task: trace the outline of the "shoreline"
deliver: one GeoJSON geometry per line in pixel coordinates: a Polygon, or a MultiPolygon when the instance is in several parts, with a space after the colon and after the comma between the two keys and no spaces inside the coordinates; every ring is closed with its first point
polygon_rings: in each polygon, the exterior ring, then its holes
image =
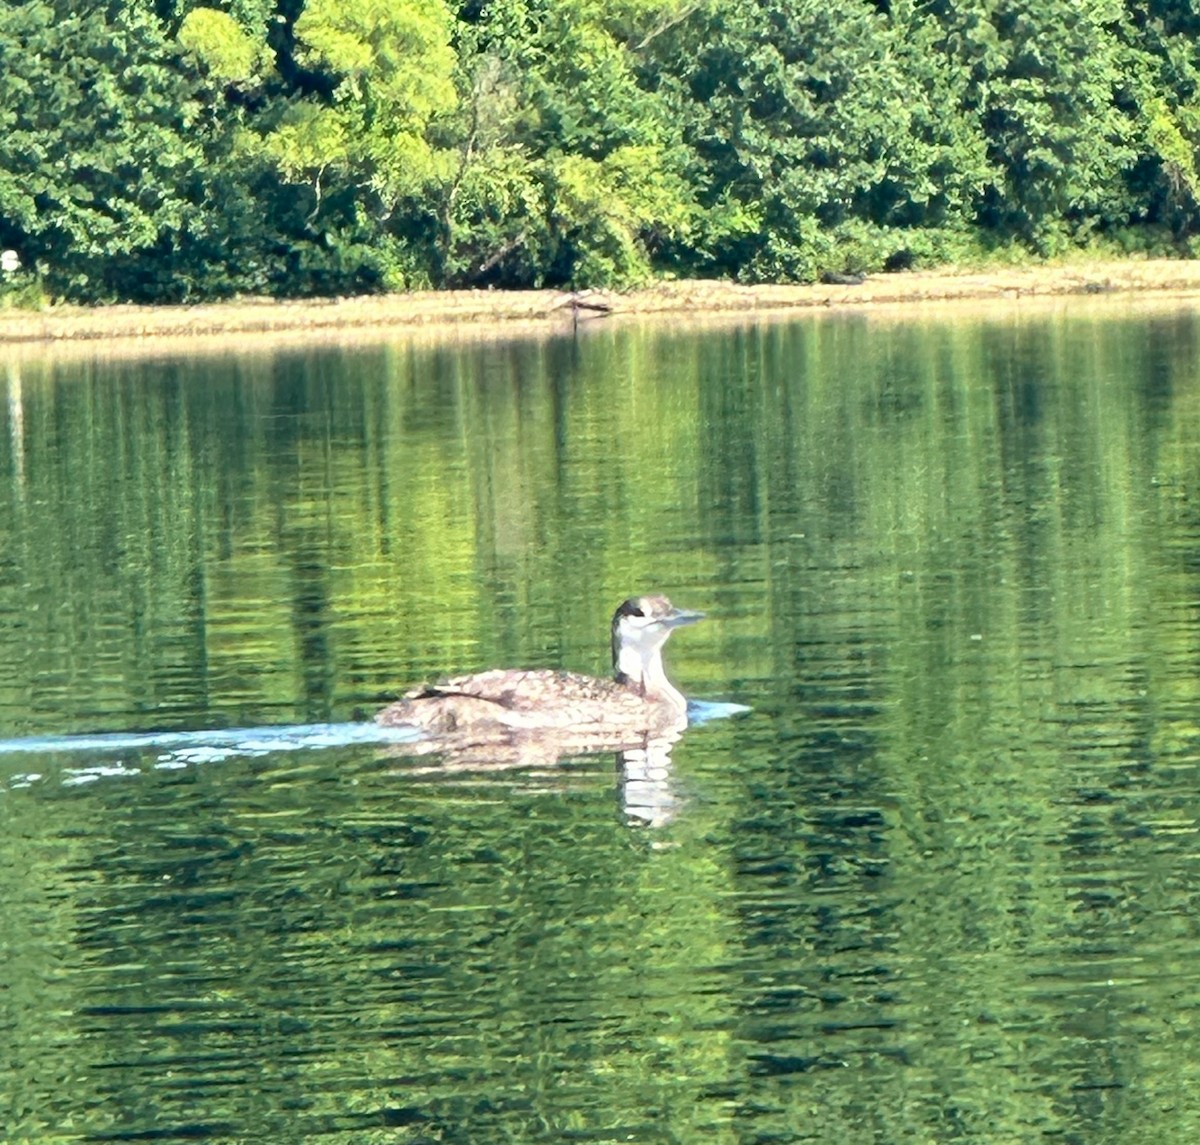
{"type": "Polygon", "coordinates": [[[555,330],[604,317],[682,315],[699,318],[723,316],[772,317],[821,309],[878,310],[914,314],[933,303],[970,303],[977,311],[992,302],[1047,298],[1141,296],[1184,301],[1200,299],[1200,261],[1128,259],[987,270],[934,270],[872,275],[856,285],[741,285],[729,282],[696,280],[662,282],[629,294],[601,291],[450,291],[291,301],[248,299],[198,305],[158,306],[117,305],[97,307],[55,306],[43,311],[0,310],[0,350],[77,343],[135,342],[147,344],[184,339],[215,344],[220,337],[290,334],[398,333],[484,327],[496,333],[555,330]]]}

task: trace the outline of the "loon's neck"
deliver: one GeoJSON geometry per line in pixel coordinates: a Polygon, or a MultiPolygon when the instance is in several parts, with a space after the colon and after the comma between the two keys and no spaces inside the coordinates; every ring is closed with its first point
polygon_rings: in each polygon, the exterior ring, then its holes
{"type": "Polygon", "coordinates": [[[680,711],[686,711],[686,699],[669,681],[664,670],[660,645],[646,652],[625,644],[619,649],[614,668],[616,681],[636,691],[649,701],[668,704],[680,711]]]}

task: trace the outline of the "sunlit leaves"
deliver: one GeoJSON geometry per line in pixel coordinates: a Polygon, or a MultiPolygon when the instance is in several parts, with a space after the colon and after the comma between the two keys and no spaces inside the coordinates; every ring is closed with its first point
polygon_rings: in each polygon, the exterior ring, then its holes
{"type": "Polygon", "coordinates": [[[449,12],[442,0],[397,3],[384,0],[311,0],[295,26],[300,62],[330,71],[338,80],[331,114],[339,123],[307,134],[307,141],[315,150],[323,140],[331,144],[324,163],[339,163],[352,156],[356,174],[389,205],[401,196],[419,191],[438,174],[438,162],[425,134],[432,117],[452,109],[457,99],[452,77],[456,58],[450,44],[452,24],[449,12]],[[343,139],[354,139],[354,148],[343,147],[343,139]]]}
{"type": "Polygon", "coordinates": [[[1183,115],[1173,115],[1165,100],[1160,96],[1148,92],[1141,109],[1144,116],[1147,141],[1158,159],[1172,193],[1179,198],[1188,200],[1193,205],[1200,204],[1200,178],[1196,164],[1196,146],[1185,135],[1181,124],[1191,119],[1191,138],[1196,138],[1196,116],[1194,112],[1189,116],[1186,109],[1183,115]]]}
{"type": "Polygon", "coordinates": [[[446,271],[461,282],[486,278],[518,285],[557,283],[620,285],[644,279],[652,270],[654,252],[665,242],[682,239],[691,229],[696,193],[687,176],[689,161],[668,101],[641,80],[634,42],[663,15],[656,5],[614,9],[585,0],[497,0],[464,38],[461,83],[467,91],[456,126],[460,162],[445,199],[446,271]],[[501,194],[484,186],[490,170],[498,175],[501,194]]]}
{"type": "Polygon", "coordinates": [[[1197,153],[1200,146],[1200,55],[1196,49],[1196,34],[1200,29],[1200,17],[1182,7],[1153,5],[1154,19],[1129,18],[1124,29],[1129,42],[1123,65],[1126,89],[1136,105],[1139,125],[1143,133],[1143,157],[1131,182],[1131,193],[1137,196],[1135,211],[1182,234],[1195,225],[1200,204],[1200,181],[1197,177],[1197,153]]]}
{"type": "Polygon", "coordinates": [[[329,69],[342,77],[341,96],[368,99],[376,109],[407,117],[419,124],[452,105],[455,98],[451,75],[455,60],[450,43],[453,28],[450,12],[443,0],[309,0],[295,26],[303,61],[329,69]]]}
{"type": "Polygon", "coordinates": [[[645,146],[629,146],[616,149],[602,163],[582,156],[564,156],[552,166],[553,192],[552,216],[558,232],[578,249],[573,278],[581,285],[619,285],[648,277],[651,269],[649,245],[652,240],[685,235],[692,218],[688,189],[678,174],[670,169],[660,148],[645,146]]]}
{"type": "Polygon", "coordinates": [[[287,109],[280,123],[265,141],[265,148],[287,179],[302,180],[312,171],[317,179],[328,168],[344,168],[350,164],[351,138],[345,118],[332,109],[311,102],[302,102],[287,109]]]}
{"type": "Polygon", "coordinates": [[[198,59],[210,74],[221,82],[239,85],[248,85],[256,81],[270,65],[270,54],[264,42],[257,42],[227,13],[216,9],[200,7],[192,10],[183,20],[178,37],[180,44],[198,59]]]}

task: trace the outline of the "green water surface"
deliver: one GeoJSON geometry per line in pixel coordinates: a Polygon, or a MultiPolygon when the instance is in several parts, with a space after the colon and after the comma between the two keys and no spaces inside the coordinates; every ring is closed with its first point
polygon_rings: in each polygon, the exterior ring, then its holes
{"type": "Polygon", "coordinates": [[[4,1141],[897,1143],[902,1142],[1194,1142],[1200,1130],[1200,314],[1187,310],[1142,315],[1080,306],[1061,312],[902,321],[857,315],[703,329],[603,324],[552,338],[196,352],[127,359],[80,355],[0,358],[0,1105],[4,1141]],[[620,764],[609,754],[543,767],[451,767],[372,742],[220,753],[29,746],[30,737],[358,722],[413,680],[484,667],[542,665],[605,672],[608,616],[623,596],[659,590],[710,618],[672,638],[668,670],[690,697],[747,704],[751,712],[690,729],[669,758],[670,816],[639,827],[622,804],[620,764]]]}

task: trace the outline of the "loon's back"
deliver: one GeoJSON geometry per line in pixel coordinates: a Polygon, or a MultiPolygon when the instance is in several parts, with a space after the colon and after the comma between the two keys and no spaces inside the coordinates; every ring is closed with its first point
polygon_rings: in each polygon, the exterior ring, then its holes
{"type": "Polygon", "coordinates": [[[611,627],[611,646],[615,679],[604,679],[556,670],[493,670],[420,686],[381,711],[375,719],[385,726],[409,725],[437,735],[491,737],[498,732],[549,733],[566,729],[588,737],[623,742],[644,734],[656,735],[686,726],[686,700],[664,675],[661,650],[674,628],[700,620],[703,614],[677,608],[664,596],[644,596],[625,600],[614,614],[611,627]]]}
{"type": "Polygon", "coordinates": [[[376,721],[386,726],[408,725],[438,734],[503,728],[534,731],[567,728],[636,733],[661,731],[678,725],[687,716],[678,706],[660,699],[649,699],[630,686],[620,682],[557,670],[511,670],[499,669],[419,686],[377,714],[376,721]]]}

